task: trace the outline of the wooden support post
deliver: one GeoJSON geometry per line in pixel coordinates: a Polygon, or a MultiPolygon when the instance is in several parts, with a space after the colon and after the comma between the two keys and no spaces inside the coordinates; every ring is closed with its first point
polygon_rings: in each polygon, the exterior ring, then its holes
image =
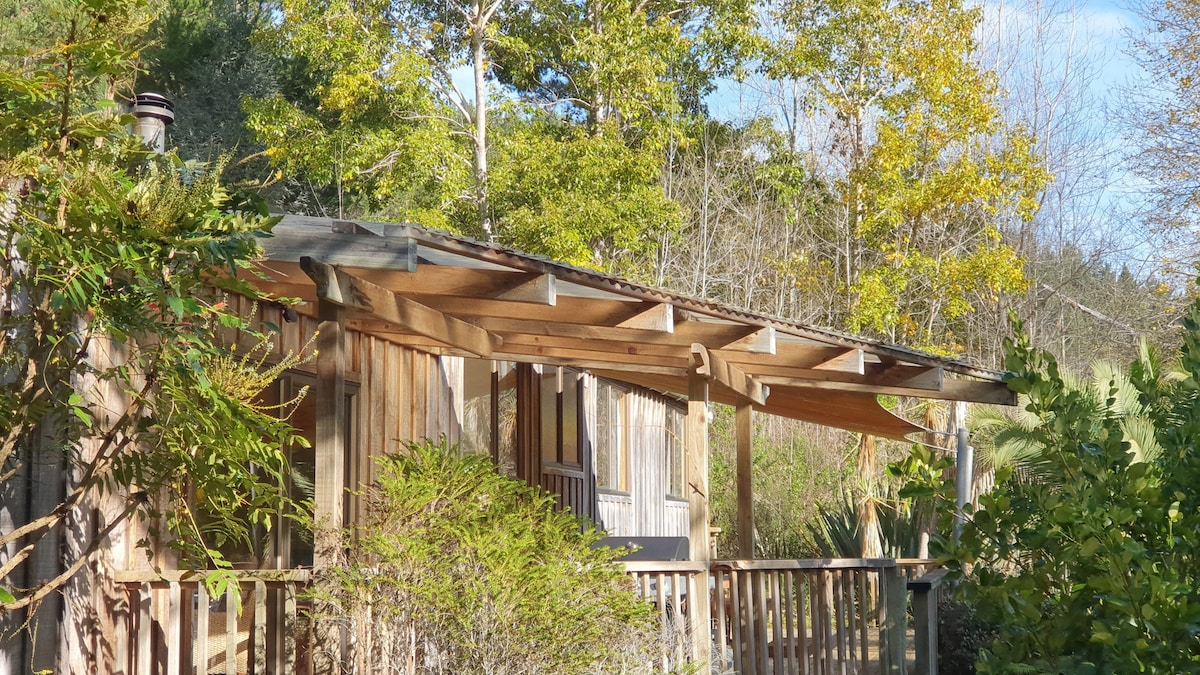
{"type": "MultiPolygon", "coordinates": [[[[345,415],[345,383],[346,361],[344,344],[345,322],[343,308],[328,301],[322,299],[318,304],[318,327],[316,367],[317,377],[314,389],[316,421],[315,458],[315,508],[316,532],[328,527],[335,534],[343,525],[343,513],[346,422],[345,415]]],[[[314,559],[317,565],[332,563],[333,552],[322,537],[317,537],[314,559]]]]}
{"type": "Polygon", "coordinates": [[[924,575],[908,584],[913,594],[914,635],[915,645],[915,675],[938,675],[938,609],[937,604],[938,590],[946,573],[945,570],[937,570],[924,575]]]}
{"type": "Polygon", "coordinates": [[[708,377],[702,373],[707,365],[700,354],[692,353],[689,371],[688,406],[685,424],[685,461],[690,522],[689,533],[689,556],[691,560],[705,562],[705,572],[690,576],[691,581],[688,598],[688,613],[692,649],[691,660],[705,671],[711,658],[710,611],[708,581],[710,556],[709,533],[710,521],[709,512],[708,377]]]}
{"type": "Polygon", "coordinates": [[[736,479],[737,501],[737,528],[739,548],[739,558],[746,560],[754,560],[754,521],[752,453],[753,425],[753,410],[751,401],[743,400],[737,405],[736,416],[736,479]]]}
{"type": "Polygon", "coordinates": [[[880,575],[880,591],[881,595],[879,608],[881,673],[885,675],[906,675],[906,623],[907,585],[902,569],[897,566],[882,568],[880,575]]]}

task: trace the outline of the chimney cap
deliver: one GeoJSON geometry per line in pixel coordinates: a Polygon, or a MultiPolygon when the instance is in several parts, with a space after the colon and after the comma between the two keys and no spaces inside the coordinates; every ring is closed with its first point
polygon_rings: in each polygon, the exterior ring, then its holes
{"type": "Polygon", "coordinates": [[[148,117],[158,119],[167,124],[172,124],[175,118],[172,102],[160,94],[152,92],[144,92],[137,94],[132,112],[135,117],[142,118],[148,117]]]}

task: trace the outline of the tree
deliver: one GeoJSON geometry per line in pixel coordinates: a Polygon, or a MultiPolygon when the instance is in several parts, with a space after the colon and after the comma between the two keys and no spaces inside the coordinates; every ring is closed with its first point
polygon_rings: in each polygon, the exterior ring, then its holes
{"type": "MultiPolygon", "coordinates": [[[[565,107],[541,106],[536,94],[519,89],[509,75],[514,46],[546,26],[528,25],[529,8],[498,3],[467,4],[378,2],[370,5],[296,2],[283,3],[279,22],[258,36],[302,76],[298,90],[246,102],[251,127],[283,174],[303,175],[316,184],[337,184],[340,212],[410,220],[477,236],[493,236],[502,243],[592,266],[605,266],[612,255],[645,259],[662,233],[675,228],[681,219],[678,209],[660,194],[662,132],[629,124],[634,104],[624,116],[626,133],[616,133],[613,120],[596,127],[579,123],[565,107]],[[460,93],[450,71],[457,65],[471,65],[475,84],[474,97],[460,93]],[[486,49],[494,45],[506,56],[490,62],[486,49]],[[573,218],[581,205],[591,212],[581,219],[573,218]],[[510,96],[499,91],[505,85],[517,87],[510,96]]],[[[646,63],[657,91],[673,92],[653,44],[638,43],[636,50],[621,55],[630,62],[646,63]]],[[[676,118],[665,94],[641,107],[645,120],[676,118]]],[[[588,62],[570,67],[607,68],[610,52],[572,53],[588,62]]],[[[655,26],[694,15],[673,13],[655,22],[655,26]]]]}
{"type": "Polygon", "coordinates": [[[774,15],[789,32],[776,45],[767,67],[770,74],[800,81],[811,91],[819,122],[833,130],[822,146],[812,139],[814,159],[838,194],[840,210],[828,255],[834,260],[848,309],[844,326],[942,352],[959,353],[963,348],[953,329],[981,304],[998,302],[999,294],[1023,289],[1021,262],[1002,238],[1008,221],[1028,219],[1037,208],[1035,197],[1048,178],[1032,152],[1032,139],[1019,128],[1005,128],[997,114],[994,77],[975,63],[973,33],[981,11],[968,9],[955,0],[801,0],[776,6],[774,15]]]}
{"type": "Polygon", "coordinates": [[[559,112],[587,125],[593,133],[601,133],[610,123],[630,137],[661,141],[661,130],[677,123],[680,112],[701,113],[703,97],[713,89],[713,77],[739,70],[756,44],[749,29],[754,23],[752,4],[743,0],[705,0],[699,3],[676,0],[601,1],[531,0],[529,9],[509,17],[511,27],[497,43],[498,77],[526,101],[559,112]]]}
{"type": "Polygon", "coordinates": [[[1137,111],[1129,120],[1136,134],[1138,150],[1134,157],[1134,168],[1150,187],[1150,198],[1145,217],[1160,235],[1183,234],[1186,259],[1194,259],[1195,242],[1194,238],[1195,210],[1200,201],[1200,176],[1196,171],[1195,157],[1200,144],[1200,98],[1195,85],[1200,74],[1200,10],[1193,4],[1158,0],[1147,0],[1135,6],[1149,30],[1134,41],[1135,55],[1147,75],[1131,93],[1130,109],[1137,111]]]}
{"type": "MultiPolygon", "coordinates": [[[[107,570],[131,560],[134,546],[167,546],[188,566],[215,571],[207,579],[215,588],[227,582],[222,546],[249,540],[251,524],[268,526],[280,513],[304,514],[279,493],[287,470],[280,444],[295,434],[276,412],[254,402],[279,369],[261,371],[257,353],[231,353],[221,341],[231,328],[262,335],[226,307],[223,292],[262,296],[236,275],[259,250],[254,238],[271,225],[262,204],[223,189],[218,170],[153,153],[125,130],[132,117],[118,113],[118,101],[128,99],[151,10],[144,2],[98,0],[65,4],[52,20],[54,40],[0,61],[0,94],[8,104],[0,112],[0,304],[0,488],[5,493],[0,541],[0,606],[10,628],[22,625],[20,612],[28,611],[29,627],[53,636],[57,610],[37,614],[38,605],[60,603],[66,651],[58,655],[58,672],[85,672],[113,642],[111,618],[98,598],[113,595],[107,570]],[[63,487],[46,477],[66,475],[63,487]]],[[[35,655],[39,664],[55,657],[53,651],[35,655]]]]}

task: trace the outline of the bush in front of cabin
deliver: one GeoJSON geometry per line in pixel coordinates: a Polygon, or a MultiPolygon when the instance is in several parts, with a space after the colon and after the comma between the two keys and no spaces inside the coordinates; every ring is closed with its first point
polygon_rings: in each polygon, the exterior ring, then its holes
{"type": "Polygon", "coordinates": [[[347,627],[354,660],[365,672],[470,673],[579,673],[648,672],[662,666],[652,608],[633,593],[631,582],[614,560],[618,552],[589,546],[601,536],[574,516],[553,511],[554,497],[498,474],[488,457],[461,454],[454,448],[427,442],[406,444],[398,453],[377,457],[378,477],[360,496],[366,511],[360,527],[344,533],[341,564],[319,571],[313,588],[317,625],[347,627]]]}

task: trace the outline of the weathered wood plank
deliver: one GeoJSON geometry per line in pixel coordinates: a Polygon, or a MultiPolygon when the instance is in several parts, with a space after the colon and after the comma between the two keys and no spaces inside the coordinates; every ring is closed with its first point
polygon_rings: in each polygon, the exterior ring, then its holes
{"type": "MultiPolygon", "coordinates": [[[[708,385],[708,377],[700,372],[705,363],[694,353],[689,369],[688,410],[685,420],[685,461],[689,507],[689,559],[708,563],[710,556],[709,531],[710,526],[709,507],[708,385]]],[[[689,593],[699,601],[689,603],[689,621],[692,632],[692,661],[703,667],[709,663],[710,655],[708,632],[710,614],[709,603],[700,599],[708,597],[707,576],[702,584],[694,584],[689,593]]]]}
{"type": "Polygon", "coordinates": [[[148,582],[142,582],[139,588],[137,606],[137,661],[136,674],[141,675],[152,675],[152,663],[151,640],[154,633],[152,614],[152,588],[148,582]]]}
{"type": "Polygon", "coordinates": [[[267,592],[265,582],[257,581],[254,585],[254,604],[253,625],[251,633],[252,643],[248,646],[253,657],[254,673],[266,673],[267,639],[267,592]]]}
{"type": "Polygon", "coordinates": [[[692,345],[692,362],[696,364],[697,372],[731,390],[740,396],[760,405],[765,405],[770,390],[756,379],[750,376],[744,371],[712,353],[701,344],[696,343],[692,345]]]}
{"type": "Polygon", "coordinates": [[[636,314],[618,323],[616,327],[656,331],[666,333],[674,333],[674,306],[669,303],[645,303],[643,309],[636,314]]]}
{"type": "Polygon", "coordinates": [[[741,351],[758,354],[775,355],[777,351],[776,338],[776,332],[774,328],[769,326],[756,330],[749,334],[726,343],[713,349],[727,350],[732,352],[741,351]]]}
{"type": "Polygon", "coordinates": [[[744,559],[751,559],[755,558],[754,535],[753,470],[753,409],[749,402],[745,402],[737,407],[735,421],[736,455],[737,530],[739,546],[739,556],[744,559]]]}
{"type": "Polygon", "coordinates": [[[195,643],[196,647],[193,662],[193,675],[207,675],[208,671],[210,620],[210,599],[204,583],[197,583],[196,638],[195,643]]]}
{"type": "Polygon", "coordinates": [[[274,236],[260,240],[268,259],[281,262],[300,262],[306,257],[314,257],[332,265],[341,265],[352,267],[411,271],[417,271],[418,245],[408,239],[345,234],[329,232],[318,232],[292,233],[281,231],[274,236]]]}
{"type": "Polygon", "coordinates": [[[238,673],[237,665],[238,627],[237,623],[238,615],[238,604],[235,594],[237,589],[231,588],[225,594],[225,613],[226,617],[225,634],[225,673],[238,673]]]}
{"type": "MultiPolygon", "coordinates": [[[[320,301],[318,309],[320,320],[316,345],[321,356],[317,360],[317,378],[313,393],[316,419],[315,458],[314,513],[317,529],[343,527],[343,513],[346,422],[345,413],[345,381],[346,361],[344,311],[339,305],[326,301],[320,301]]],[[[314,550],[318,565],[326,562],[325,548],[319,540],[314,550]]]]}
{"type": "Polygon", "coordinates": [[[182,647],[182,620],[183,602],[181,585],[177,582],[170,582],[168,589],[168,624],[166,632],[166,644],[167,648],[166,661],[166,675],[180,675],[181,671],[182,647]]]}

